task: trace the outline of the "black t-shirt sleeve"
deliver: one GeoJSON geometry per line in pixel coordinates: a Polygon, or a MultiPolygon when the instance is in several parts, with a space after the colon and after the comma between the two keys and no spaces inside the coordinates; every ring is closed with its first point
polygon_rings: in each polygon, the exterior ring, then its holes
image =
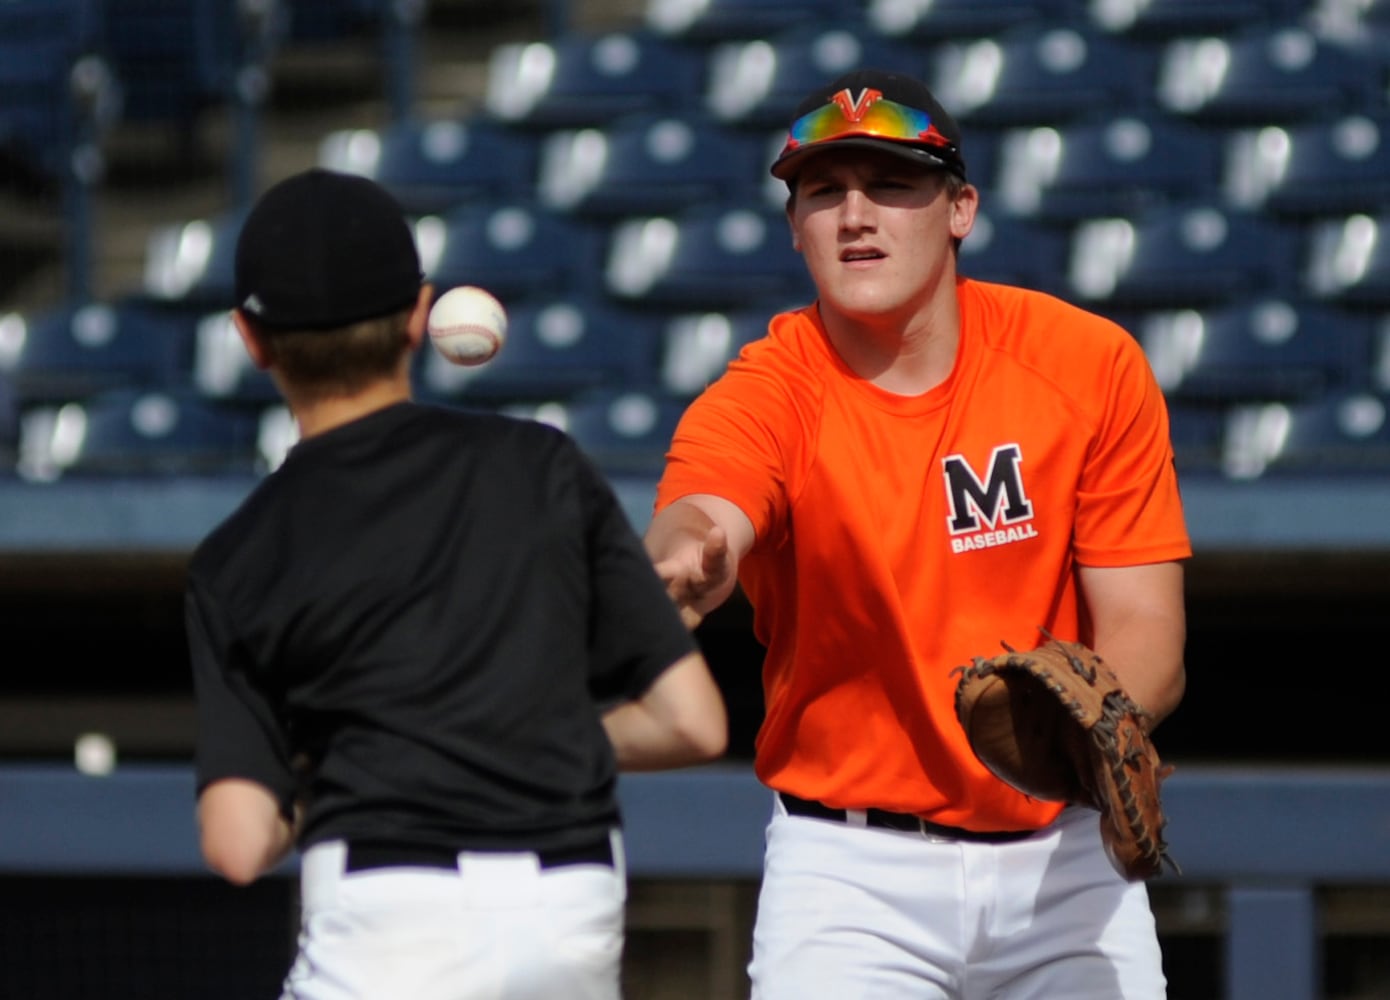
{"type": "Polygon", "coordinates": [[[660,674],[697,647],[660,580],[643,545],[605,478],[575,449],[576,466],[584,503],[590,559],[593,604],[591,618],[590,691],[601,704],[639,697],[660,674]]]}
{"type": "Polygon", "coordinates": [[[197,709],[197,733],[195,763],[197,793],[216,780],[241,777],[268,787],[287,816],[291,814],[297,785],[289,760],[287,740],[279,725],[271,697],[253,683],[250,667],[238,653],[239,646],[217,613],[215,602],[207,591],[191,581],[185,599],[185,620],[197,709]]]}

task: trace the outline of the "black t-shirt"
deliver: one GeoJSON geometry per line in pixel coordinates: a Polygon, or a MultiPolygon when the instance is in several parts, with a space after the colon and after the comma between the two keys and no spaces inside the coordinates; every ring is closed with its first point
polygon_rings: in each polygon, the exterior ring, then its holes
{"type": "Polygon", "coordinates": [[[617,822],[616,766],[597,706],[638,695],[666,668],[695,647],[608,484],[568,437],[547,425],[495,415],[402,403],[303,441],[199,547],[191,562],[186,603],[188,636],[198,704],[197,788],[222,778],[243,777],[267,785],[287,810],[304,781],[309,803],[300,847],[335,838],[497,849],[538,849],[579,844],[617,822]]]}

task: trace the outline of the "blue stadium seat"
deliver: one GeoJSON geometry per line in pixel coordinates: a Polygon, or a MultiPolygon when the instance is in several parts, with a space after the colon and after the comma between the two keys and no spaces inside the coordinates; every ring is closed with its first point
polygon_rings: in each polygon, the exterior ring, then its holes
{"type": "Polygon", "coordinates": [[[633,304],[681,308],[717,308],[738,306],[752,300],[810,301],[815,295],[800,255],[793,250],[784,212],[757,203],[744,206],[702,205],[677,215],[625,219],[614,226],[606,261],[603,284],[608,294],[633,304]]]}
{"type": "Polygon", "coordinates": [[[1298,217],[1314,217],[1372,211],[1390,203],[1390,108],[1373,116],[1359,113],[1337,118],[1285,126],[1273,125],[1234,130],[1224,159],[1223,188],[1227,201],[1240,208],[1298,217]]]}
{"type": "Polygon", "coordinates": [[[417,382],[424,397],[492,406],[524,400],[565,400],[589,389],[650,383],[655,371],[659,337],[656,317],[624,309],[593,296],[576,295],[503,302],[508,312],[508,329],[505,347],[493,358],[480,366],[466,367],[452,364],[428,346],[418,357],[417,382]]]}
{"type": "Polygon", "coordinates": [[[690,42],[705,43],[767,36],[808,21],[833,22],[846,17],[844,0],[646,0],[643,17],[646,28],[659,35],[690,42]]]}
{"type": "Polygon", "coordinates": [[[1063,291],[1067,248],[1065,231],[989,209],[990,199],[982,199],[973,230],[962,242],[958,260],[958,270],[963,276],[984,281],[1014,284],[1056,294],[1063,291]]]}
{"type": "Polygon", "coordinates": [[[568,401],[547,403],[530,410],[530,416],[565,430],[604,473],[612,476],[653,478],[660,474],[674,430],[687,404],[686,400],[670,397],[657,390],[633,387],[596,390],[568,401]]]}
{"type": "Polygon", "coordinates": [[[191,364],[194,325],[187,315],[135,298],[106,302],[57,306],[30,314],[14,313],[0,316],[0,368],[22,405],[82,399],[116,387],[162,388],[186,384],[191,364]]]}
{"type": "Polygon", "coordinates": [[[1376,90],[1383,88],[1384,64],[1365,50],[1333,42],[1301,27],[1252,28],[1226,36],[1174,39],[1163,46],[1153,98],[1165,111],[1203,122],[1267,125],[1347,114],[1371,106],[1382,99],[1376,90]]]}
{"type": "Polygon", "coordinates": [[[1051,222],[1069,222],[1089,216],[1134,215],[1162,204],[1217,191],[1221,176],[1222,142],[1220,135],[1155,114],[1121,112],[1107,117],[1008,130],[1001,138],[993,178],[996,198],[1008,212],[1051,222]]]}
{"type": "Polygon", "coordinates": [[[1297,232],[1264,217],[1228,212],[1209,200],[1163,208],[1134,218],[1120,217],[1093,219],[1079,223],[1070,238],[1067,272],[1068,292],[1089,302],[1164,308],[1177,301],[1192,306],[1222,302],[1258,293],[1283,294],[1297,288],[1300,245],[1297,232]]]}
{"type": "Polygon", "coordinates": [[[195,324],[192,369],[192,383],[200,393],[208,398],[239,405],[267,406],[278,402],[281,397],[270,376],[253,364],[227,310],[216,310],[198,317],[195,324]]]}
{"type": "Polygon", "coordinates": [[[1135,37],[1168,38],[1227,33],[1254,25],[1275,25],[1295,19],[1307,9],[1310,0],[1091,0],[1087,4],[1086,16],[1095,27],[1103,31],[1135,37]]]}
{"type": "Polygon", "coordinates": [[[192,392],[163,392],[120,388],[84,400],[29,409],[22,417],[18,470],[23,477],[42,482],[75,477],[186,476],[252,475],[263,469],[259,453],[259,414],[222,406],[192,392]]]}
{"type": "Polygon", "coordinates": [[[547,42],[505,43],[491,49],[484,98],[485,113],[501,121],[536,128],[570,128],[597,125],[623,115],[645,112],[676,112],[694,106],[703,87],[704,61],[699,51],[648,32],[639,31],[592,34],[573,31],[547,42]]]}
{"type": "Polygon", "coordinates": [[[703,108],[718,121],[735,127],[762,130],[787,128],[794,110],[806,94],[850,70],[870,66],[924,76],[928,61],[922,48],[874,35],[864,29],[833,23],[819,24],[812,22],[763,39],[719,43],[709,50],[703,108]]]}
{"type": "Polygon", "coordinates": [[[603,228],[553,212],[524,199],[505,203],[466,203],[440,216],[421,219],[416,230],[425,274],[441,290],[464,284],[479,285],[502,299],[580,292],[599,281],[604,235],[603,228]]]}
{"type": "Polygon", "coordinates": [[[866,14],[870,27],[879,34],[933,44],[945,38],[978,38],[991,36],[1032,23],[1063,23],[1078,16],[1078,0],[867,0],[866,14]]]}
{"type": "Polygon", "coordinates": [[[101,136],[117,122],[121,109],[121,90],[108,60],[100,56],[101,8],[94,0],[6,0],[0,4],[0,132],[0,153],[14,159],[18,165],[39,177],[58,178],[70,170],[74,148],[88,129],[101,136]]]}
{"type": "Polygon", "coordinates": [[[1147,315],[1135,329],[1161,386],[1171,399],[1217,403],[1293,401],[1309,400],[1363,383],[1372,354],[1370,317],[1299,300],[1257,297],[1234,304],[1206,309],[1171,309],[1147,315]]]}
{"type": "Polygon", "coordinates": [[[242,39],[237,0],[193,0],[172,4],[165,0],[104,0],[104,45],[124,89],[123,118],[128,121],[170,122],[187,129],[202,110],[231,102],[242,53],[242,39]]]}
{"type": "Polygon", "coordinates": [[[408,213],[420,215],[447,211],[467,200],[502,200],[522,197],[532,189],[536,174],[541,139],[532,132],[510,127],[480,114],[464,118],[410,119],[390,123],[379,129],[350,129],[331,132],[320,142],[318,165],[343,172],[356,173],[375,179],[394,194],[408,213]]]}
{"type": "Polygon", "coordinates": [[[152,299],[181,303],[193,308],[231,308],[234,304],[234,263],[235,247],[245,213],[235,208],[208,219],[195,219],[161,227],[152,232],[147,241],[141,290],[152,299]]]}
{"type": "Polygon", "coordinates": [[[769,321],[774,313],[801,306],[807,303],[768,303],[762,306],[750,305],[735,309],[677,312],[665,318],[661,332],[661,356],[659,366],[659,384],[666,393],[679,398],[692,399],[710,383],[717,379],[745,345],[766,335],[769,321]]]}
{"type": "Polygon", "coordinates": [[[1222,467],[1225,476],[1242,481],[1287,476],[1315,477],[1372,475],[1381,477],[1390,466],[1390,395],[1355,390],[1335,393],[1313,401],[1294,404],[1270,403],[1234,407],[1228,412],[1224,435],[1222,467]]]}
{"type": "Polygon", "coordinates": [[[1096,114],[1098,109],[1141,109],[1151,104],[1150,96],[1158,58],[1153,48],[1073,25],[1017,28],[991,37],[948,41],[934,49],[928,81],[939,100],[964,125],[992,126],[1047,125],[1096,114]]]}
{"type": "Polygon", "coordinates": [[[1319,220],[1314,224],[1307,241],[1307,257],[1304,284],[1307,291],[1317,298],[1344,304],[1378,307],[1390,306],[1390,210],[1384,209],[1374,214],[1358,213],[1342,217],[1319,220]]]}
{"type": "Polygon", "coordinates": [[[1190,402],[1181,398],[1175,398],[1168,401],[1170,437],[1174,451],[1175,463],[1180,476],[1220,477],[1222,470],[1222,453],[1227,409],[1221,406],[1190,402]]]}
{"type": "Polygon", "coordinates": [[[645,115],[626,117],[600,128],[555,131],[546,141],[541,156],[536,196],[544,206],[563,213],[602,218],[679,211],[696,203],[718,199],[741,199],[756,196],[765,171],[764,146],[760,139],[724,128],[700,115],[645,115]]]}

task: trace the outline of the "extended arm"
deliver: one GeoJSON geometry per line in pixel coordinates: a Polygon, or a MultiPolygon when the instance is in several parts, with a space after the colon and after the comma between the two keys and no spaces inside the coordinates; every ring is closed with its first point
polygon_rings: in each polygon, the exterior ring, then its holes
{"type": "Polygon", "coordinates": [[[682,497],[654,515],[645,535],[644,543],[657,571],[688,627],[694,628],[708,612],[718,607],[733,593],[736,585],[738,563],[754,543],[754,526],[740,508],[725,499],[707,493],[682,497]]]}
{"type": "Polygon", "coordinates": [[[1116,673],[1129,696],[1150,714],[1151,728],[1177,708],[1185,689],[1184,651],[1186,635],[1182,564],[1168,562],[1128,567],[1079,567],[1079,580],[1091,625],[1091,646],[1116,673]]]}
{"type": "Polygon", "coordinates": [[[245,779],[229,778],[212,782],[200,793],[197,811],[202,855],[212,870],[235,885],[248,885],[280,863],[293,847],[296,833],[295,826],[284,817],[274,796],[264,785],[245,779]]]}
{"type": "Polygon", "coordinates": [[[706,762],[722,755],[727,747],[727,716],[722,696],[708,669],[705,659],[700,653],[690,653],[665,670],[640,698],[618,705],[604,714],[603,723],[614,749],[620,769],[630,771],[666,769],[706,762]]]}

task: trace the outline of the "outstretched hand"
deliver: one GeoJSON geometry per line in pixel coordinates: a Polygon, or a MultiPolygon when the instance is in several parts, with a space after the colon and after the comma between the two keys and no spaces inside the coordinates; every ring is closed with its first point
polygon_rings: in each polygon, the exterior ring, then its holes
{"type": "Polygon", "coordinates": [[[655,568],[680,613],[683,623],[692,630],[698,626],[707,612],[723,601],[732,585],[734,572],[726,531],[716,524],[712,524],[703,538],[694,537],[674,550],[668,557],[657,562],[655,568]]]}

